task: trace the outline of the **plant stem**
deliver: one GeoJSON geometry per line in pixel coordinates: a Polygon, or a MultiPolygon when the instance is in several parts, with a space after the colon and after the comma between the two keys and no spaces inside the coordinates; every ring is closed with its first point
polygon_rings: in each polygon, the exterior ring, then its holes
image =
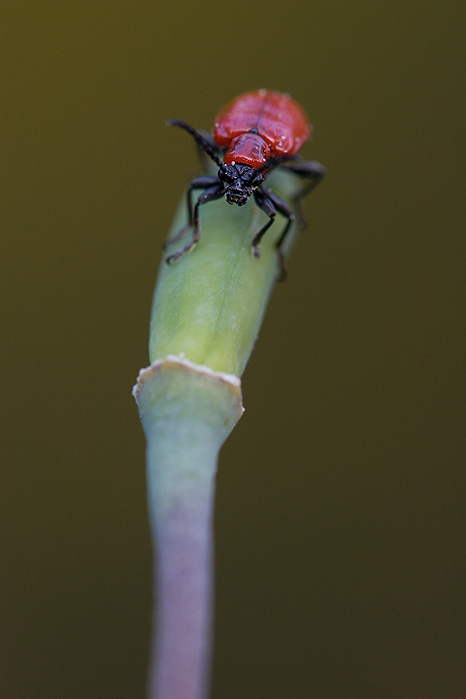
{"type": "MultiPolygon", "coordinates": [[[[215,477],[219,450],[242,413],[240,379],[255,342],[278,270],[276,244],[284,225],[276,223],[262,241],[260,260],[251,255],[251,240],[264,223],[265,216],[251,200],[245,207],[230,207],[223,200],[209,203],[202,215],[202,240],[195,250],[170,267],[162,261],[152,307],[149,350],[151,366],[141,372],[135,394],[147,442],[147,462],[150,513],[155,555],[154,598],[156,603],[148,699],[205,699],[208,695],[212,615],[212,514],[215,477]]],[[[269,179],[275,191],[291,205],[301,188],[295,175],[277,171],[269,179]]],[[[184,200],[173,225],[173,234],[184,225],[186,214],[184,200]]],[[[293,224],[284,252],[288,253],[299,227],[293,224]]]]}
{"type": "Polygon", "coordinates": [[[155,619],[148,696],[152,699],[204,699],[208,693],[210,662],[210,643],[212,619],[212,518],[216,468],[219,449],[242,413],[241,395],[238,380],[175,358],[168,358],[154,364],[141,373],[136,391],[140,414],[147,441],[147,461],[149,492],[149,506],[155,553],[155,619]]]}

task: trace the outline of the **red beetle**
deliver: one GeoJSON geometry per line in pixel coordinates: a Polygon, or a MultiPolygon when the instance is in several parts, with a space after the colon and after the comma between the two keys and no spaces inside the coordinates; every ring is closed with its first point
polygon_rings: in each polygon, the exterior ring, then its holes
{"type": "MultiPolygon", "coordinates": [[[[199,206],[224,196],[228,203],[243,206],[253,194],[256,203],[270,218],[252,239],[252,250],[255,257],[260,257],[259,246],[261,238],[274,221],[277,211],[288,220],[276,244],[282,269],[283,265],[282,244],[294,219],[294,213],[288,204],[264,185],[264,181],[271,170],[287,161],[297,160],[297,154],[302,146],[311,136],[312,128],[303,109],[287,94],[262,89],[241,95],[228,104],[219,114],[215,121],[213,136],[196,130],[184,121],[174,119],[168,120],[168,124],[181,127],[191,134],[199,146],[219,167],[217,176],[202,176],[192,180],[187,191],[188,225],[167,241],[166,246],[172,245],[180,239],[187,229],[192,227],[192,238],[183,248],[168,256],[167,263],[175,262],[195,247],[201,237],[199,206]],[[196,189],[204,189],[192,208],[191,193],[196,189]]],[[[287,170],[310,179],[310,183],[299,193],[298,198],[309,192],[322,178],[325,171],[322,165],[315,161],[301,162],[286,165],[287,170]]]]}

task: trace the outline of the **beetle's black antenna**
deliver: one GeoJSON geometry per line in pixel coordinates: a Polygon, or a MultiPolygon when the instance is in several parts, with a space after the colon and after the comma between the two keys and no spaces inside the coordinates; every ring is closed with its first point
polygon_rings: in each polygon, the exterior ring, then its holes
{"type": "Polygon", "coordinates": [[[193,127],[184,121],[176,119],[168,119],[166,122],[167,125],[177,126],[187,131],[191,135],[206,154],[220,167],[222,166],[222,162],[217,153],[209,142],[193,127]]]}

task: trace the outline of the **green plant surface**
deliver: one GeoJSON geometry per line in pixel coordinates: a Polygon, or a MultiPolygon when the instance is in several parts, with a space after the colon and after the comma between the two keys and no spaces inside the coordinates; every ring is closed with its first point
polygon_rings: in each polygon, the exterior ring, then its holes
{"type": "MultiPolygon", "coordinates": [[[[252,199],[244,207],[230,206],[223,199],[203,206],[201,210],[202,239],[195,249],[172,266],[162,262],[155,292],[151,319],[149,352],[151,362],[173,354],[214,370],[240,376],[243,372],[260,328],[268,299],[278,273],[278,265],[275,244],[285,224],[285,219],[279,214],[261,242],[259,259],[252,256],[251,239],[267,219],[252,199]]],[[[300,182],[295,175],[278,171],[269,177],[268,182],[280,196],[289,201],[292,194],[300,190],[300,182]]],[[[183,200],[170,235],[179,230],[186,223],[186,206],[183,200]]],[[[292,226],[287,243],[288,250],[294,237],[296,226],[292,226]]],[[[182,246],[186,237],[174,247],[182,246]]]]}

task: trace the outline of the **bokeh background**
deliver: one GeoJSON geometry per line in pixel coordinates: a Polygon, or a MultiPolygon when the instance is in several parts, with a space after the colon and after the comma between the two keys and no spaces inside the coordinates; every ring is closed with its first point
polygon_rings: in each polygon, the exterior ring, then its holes
{"type": "Polygon", "coordinates": [[[309,224],[288,264],[289,281],[277,287],[243,383],[246,413],[222,451],[216,505],[216,634],[212,699],[417,699],[466,697],[464,615],[465,374],[464,365],[465,4],[458,2],[298,2],[75,2],[6,0],[1,6],[1,309],[2,453],[0,503],[2,578],[0,589],[0,695],[6,699],[130,699],[144,696],[151,606],[151,552],[146,511],[143,435],[130,391],[140,367],[147,364],[148,311],[162,244],[186,182],[199,166],[189,137],[164,125],[166,117],[180,117],[208,129],[218,109],[240,92],[264,86],[290,92],[309,112],[316,136],[303,155],[324,162],[329,174],[305,205],[309,224]]]}

